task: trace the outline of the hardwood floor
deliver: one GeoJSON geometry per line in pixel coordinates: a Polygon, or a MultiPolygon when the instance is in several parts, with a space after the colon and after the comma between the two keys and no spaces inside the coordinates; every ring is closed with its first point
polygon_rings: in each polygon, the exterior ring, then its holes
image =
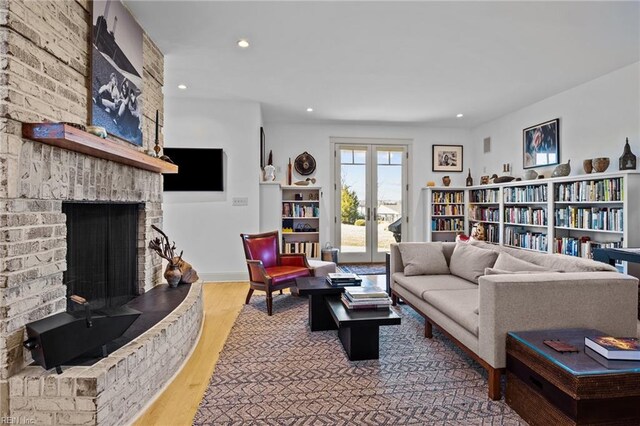
{"type": "Polygon", "coordinates": [[[204,325],[200,339],[193,353],[181,371],[164,391],[154,402],[135,422],[135,426],[163,425],[172,426],[191,425],[199,404],[205,391],[227,337],[243,305],[248,288],[248,282],[234,282],[232,283],[208,283],[203,286],[204,325]]]}

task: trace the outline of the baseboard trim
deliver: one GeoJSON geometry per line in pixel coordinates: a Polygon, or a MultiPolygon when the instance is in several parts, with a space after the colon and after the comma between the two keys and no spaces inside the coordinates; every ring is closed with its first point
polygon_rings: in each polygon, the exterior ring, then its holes
{"type": "Polygon", "coordinates": [[[222,282],[245,281],[249,280],[248,274],[245,270],[244,272],[219,272],[199,273],[200,279],[205,282],[222,282]]]}

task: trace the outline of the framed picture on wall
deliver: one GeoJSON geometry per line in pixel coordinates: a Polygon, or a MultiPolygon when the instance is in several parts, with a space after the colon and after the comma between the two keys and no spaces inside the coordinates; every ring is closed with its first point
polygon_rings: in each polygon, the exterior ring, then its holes
{"type": "Polygon", "coordinates": [[[532,126],[523,130],[523,168],[526,169],[554,165],[559,164],[560,160],[559,120],[558,118],[532,126]]]}
{"type": "Polygon", "coordinates": [[[92,4],[93,26],[91,33],[92,37],[91,55],[92,61],[91,69],[92,97],[91,121],[92,125],[104,127],[109,133],[138,146],[142,146],[143,54],[143,31],[126,7],[118,0],[94,0],[92,4]]]}
{"type": "Polygon", "coordinates": [[[432,172],[462,172],[463,168],[463,145],[432,145],[432,172]]]}

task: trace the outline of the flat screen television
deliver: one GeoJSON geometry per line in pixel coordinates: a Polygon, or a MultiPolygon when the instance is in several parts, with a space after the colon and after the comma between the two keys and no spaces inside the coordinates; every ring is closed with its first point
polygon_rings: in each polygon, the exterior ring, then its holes
{"type": "Polygon", "coordinates": [[[178,148],[164,148],[164,154],[170,157],[173,162],[180,168],[178,174],[164,174],[164,191],[224,191],[223,172],[223,149],[178,148]]]}

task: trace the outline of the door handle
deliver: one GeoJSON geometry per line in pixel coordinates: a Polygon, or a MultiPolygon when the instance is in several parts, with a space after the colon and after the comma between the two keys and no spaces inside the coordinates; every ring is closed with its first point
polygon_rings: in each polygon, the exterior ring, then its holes
{"type": "Polygon", "coordinates": [[[376,221],[377,221],[377,208],[374,207],[373,210],[373,220],[376,221]]]}
{"type": "Polygon", "coordinates": [[[367,221],[370,221],[371,217],[371,214],[370,216],[371,211],[369,210],[371,210],[368,206],[367,208],[367,221]]]}

